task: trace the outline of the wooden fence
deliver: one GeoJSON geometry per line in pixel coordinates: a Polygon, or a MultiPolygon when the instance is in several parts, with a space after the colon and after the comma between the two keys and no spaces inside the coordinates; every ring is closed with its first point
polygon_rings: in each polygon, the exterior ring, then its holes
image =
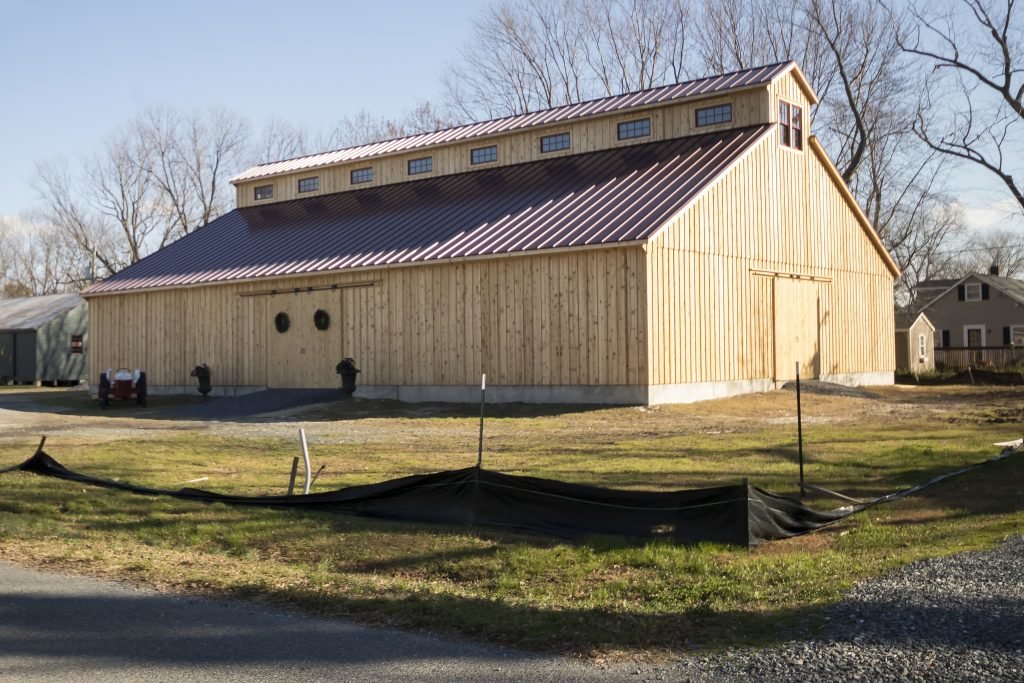
{"type": "Polygon", "coordinates": [[[985,347],[943,347],[934,349],[936,369],[943,369],[962,370],[969,367],[980,368],[999,369],[1024,366],[1024,346],[987,346],[985,347]]]}

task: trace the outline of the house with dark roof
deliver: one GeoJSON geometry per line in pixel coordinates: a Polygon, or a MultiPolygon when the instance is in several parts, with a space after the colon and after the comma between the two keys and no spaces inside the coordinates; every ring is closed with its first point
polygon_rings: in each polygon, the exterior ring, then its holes
{"type": "Polygon", "coordinates": [[[935,326],[934,339],[937,362],[948,367],[965,367],[969,365],[997,366],[1017,364],[1024,360],[1024,281],[999,275],[998,266],[993,266],[988,273],[972,273],[957,280],[925,281],[918,287],[919,311],[926,314],[935,326]]]}
{"type": "Polygon", "coordinates": [[[811,130],[809,112],[817,99],[797,65],[790,62],[253,167],[234,178],[238,208],[85,291],[94,321],[93,369],[124,366],[146,368],[150,392],[189,390],[189,369],[208,363],[218,391],[239,392],[262,387],[337,387],[336,364],[350,356],[360,369],[358,395],[409,400],[475,400],[485,373],[489,398],[498,401],[637,403],[681,402],[770,389],[800,374],[848,384],[891,383],[894,369],[892,286],[897,268],[811,130]]]}
{"type": "Polygon", "coordinates": [[[44,382],[61,383],[77,383],[87,376],[88,308],[86,301],[76,293],[41,296],[0,299],[0,383],[15,382],[40,384],[44,382]]]}

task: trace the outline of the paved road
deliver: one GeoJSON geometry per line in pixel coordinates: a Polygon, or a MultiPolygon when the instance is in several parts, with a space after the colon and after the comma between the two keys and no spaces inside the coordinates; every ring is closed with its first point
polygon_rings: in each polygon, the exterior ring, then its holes
{"type": "Polygon", "coordinates": [[[378,681],[608,681],[638,678],[636,668],[607,670],[570,659],[529,655],[494,647],[294,615],[251,604],[176,597],[104,581],[39,572],[0,564],[0,680],[26,682],[42,681],[91,682],[145,680],[172,683],[182,681],[378,681]]]}

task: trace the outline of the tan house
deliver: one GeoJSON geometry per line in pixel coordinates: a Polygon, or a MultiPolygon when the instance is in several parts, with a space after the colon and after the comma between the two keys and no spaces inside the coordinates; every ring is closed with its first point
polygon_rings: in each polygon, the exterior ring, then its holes
{"type": "Polygon", "coordinates": [[[935,366],[934,341],[935,327],[924,313],[920,313],[916,316],[907,316],[901,321],[897,315],[897,327],[895,337],[895,354],[897,371],[917,374],[934,370],[935,366]]]}
{"type": "Polygon", "coordinates": [[[815,96],[797,65],[790,62],[249,168],[234,179],[238,209],[87,290],[94,322],[93,367],[144,367],[151,392],[188,390],[190,368],[208,362],[219,390],[337,386],[336,363],[352,356],[361,370],[357,395],[417,400],[474,400],[484,372],[495,401],[638,403],[682,402],[773,388],[796,373],[849,384],[892,383],[894,370],[892,288],[898,270],[809,127],[815,96]]]}
{"type": "Polygon", "coordinates": [[[1024,281],[999,276],[997,267],[993,266],[988,274],[970,274],[958,280],[924,281],[918,288],[918,299],[923,302],[918,308],[935,324],[934,343],[940,363],[952,367],[965,367],[969,365],[998,365],[1013,364],[1024,358],[1020,352],[1024,349],[1024,281]]]}

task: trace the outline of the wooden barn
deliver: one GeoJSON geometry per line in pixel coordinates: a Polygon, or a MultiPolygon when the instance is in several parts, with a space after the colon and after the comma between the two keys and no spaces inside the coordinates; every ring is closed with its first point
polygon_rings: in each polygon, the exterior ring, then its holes
{"type": "Polygon", "coordinates": [[[891,384],[895,367],[893,289],[897,268],[810,129],[810,108],[817,99],[797,66],[790,62],[253,167],[235,178],[237,209],[87,290],[93,318],[92,376],[108,366],[146,369],[151,392],[192,390],[188,371],[200,362],[209,363],[217,391],[237,392],[266,387],[338,387],[335,365],[352,356],[360,370],[358,396],[451,401],[475,400],[482,372],[494,401],[634,403],[684,402],[772,388],[793,377],[798,361],[804,375],[847,384],[891,384]]]}
{"type": "Polygon", "coordinates": [[[44,383],[76,383],[86,378],[88,334],[88,305],[82,297],[74,293],[0,299],[0,383],[14,382],[39,384],[44,383]]]}

